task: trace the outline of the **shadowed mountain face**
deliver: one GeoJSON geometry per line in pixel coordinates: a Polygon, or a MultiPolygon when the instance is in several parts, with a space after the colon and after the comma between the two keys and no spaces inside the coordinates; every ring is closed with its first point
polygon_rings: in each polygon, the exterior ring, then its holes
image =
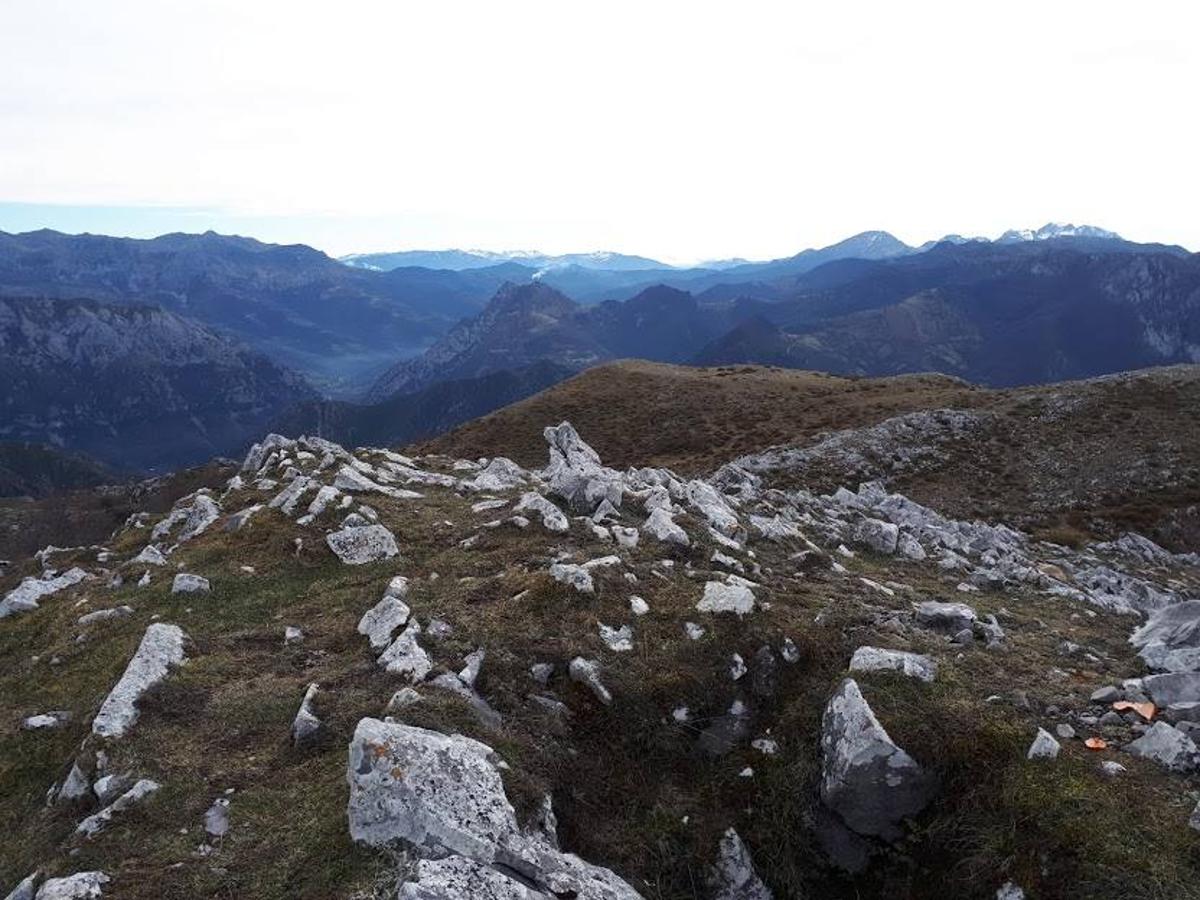
{"type": "Polygon", "coordinates": [[[114,474],[103,465],[82,455],[64,452],[39,444],[19,442],[0,442],[0,497],[42,497],[59,491],[90,487],[114,481],[114,474]]]}
{"type": "Polygon", "coordinates": [[[0,440],[34,441],[84,452],[120,471],[137,471],[170,468],[237,451],[289,406],[316,396],[303,380],[250,349],[197,324],[160,309],[99,304],[91,301],[51,299],[1,298],[0,311],[0,440]]]}
{"type": "Polygon", "coordinates": [[[1089,376],[1148,366],[1200,360],[1200,257],[1106,242],[1107,252],[1097,252],[1085,240],[995,245],[942,245],[927,253],[885,262],[844,262],[822,268],[804,277],[792,299],[758,307],[759,319],[729,332],[694,357],[699,364],[758,363],[857,374],[883,374],[936,370],[995,385],[1015,385],[1089,376]]]}
{"type": "Polygon", "coordinates": [[[461,273],[405,269],[384,273],[350,268],[309,247],[272,245],[237,236],[171,234],[147,241],[41,231],[15,235],[0,233],[0,295],[21,296],[84,297],[106,303],[147,303],[183,315],[240,339],[274,359],[305,374],[313,383],[334,394],[353,390],[398,358],[419,352],[460,317],[477,311],[505,279],[524,278],[529,270],[512,265],[461,273]]]}

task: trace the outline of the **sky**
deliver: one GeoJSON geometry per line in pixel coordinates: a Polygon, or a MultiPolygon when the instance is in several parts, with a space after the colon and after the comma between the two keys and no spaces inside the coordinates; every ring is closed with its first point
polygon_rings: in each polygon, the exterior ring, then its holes
{"type": "Polygon", "coordinates": [[[708,2],[704,0],[413,2],[226,0],[0,0],[0,231],[43,227],[138,236],[207,229],[315,246],[332,254],[443,247],[634,252],[677,263],[725,257],[774,258],[879,227],[913,244],[949,233],[986,236],[1052,221],[1096,224],[1133,239],[1200,247],[1199,3],[1055,0],[1032,2],[708,2]]]}

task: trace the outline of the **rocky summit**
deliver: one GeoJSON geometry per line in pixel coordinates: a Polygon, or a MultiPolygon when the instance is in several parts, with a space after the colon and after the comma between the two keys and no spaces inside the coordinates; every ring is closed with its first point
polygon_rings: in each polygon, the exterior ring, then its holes
{"type": "MultiPolygon", "coordinates": [[[[404,898],[408,900],[629,900],[905,897],[1200,897],[1196,834],[1200,728],[1200,556],[1129,531],[1105,540],[1060,540],[996,518],[963,517],[970,484],[944,509],[905,496],[889,476],[863,479],[863,456],[843,434],[733,454],[706,469],[608,464],[570,420],[538,422],[545,463],[342,446],[318,437],[265,436],[243,459],[163,510],[136,512],[101,545],[52,547],[0,570],[0,889],[11,898],[404,898]]],[[[928,469],[950,450],[913,436],[970,430],[975,413],[942,409],[869,430],[871,454],[928,469]]]]}

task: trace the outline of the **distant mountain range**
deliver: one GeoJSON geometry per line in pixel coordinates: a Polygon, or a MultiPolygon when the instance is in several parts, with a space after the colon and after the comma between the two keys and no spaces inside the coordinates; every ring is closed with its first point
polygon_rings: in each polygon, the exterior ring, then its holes
{"type": "Polygon", "coordinates": [[[383,271],[412,266],[460,271],[490,267],[506,263],[514,263],[537,270],[571,267],[600,270],[619,271],[674,268],[651,258],[604,251],[558,255],[550,255],[532,251],[515,251],[501,252],[451,249],[438,251],[419,250],[347,255],[339,258],[341,262],[355,268],[383,271]]]}
{"type": "Polygon", "coordinates": [[[117,470],[127,472],[168,469],[238,451],[286,409],[317,396],[302,379],[253,350],[196,323],[159,308],[97,303],[93,301],[38,298],[0,298],[0,441],[26,441],[83,452],[117,470]]]}
{"type": "Polygon", "coordinates": [[[478,310],[505,280],[529,278],[529,269],[504,265],[489,271],[458,272],[405,269],[386,273],[352,269],[309,247],[264,244],[251,239],[206,233],[197,235],[172,234],[149,240],[66,234],[45,230],[16,235],[0,232],[0,296],[85,297],[98,302],[151,304],[200,322],[239,339],[281,363],[303,373],[314,385],[331,394],[354,393],[399,357],[416,354],[461,317],[478,310]]]}
{"type": "Polygon", "coordinates": [[[611,254],[490,254],[472,251],[372,254],[340,262],[306,246],[273,246],[242,237],[173,234],[145,241],[43,231],[0,238],[0,441],[28,441],[83,452],[122,472],[162,469],[230,452],[268,426],[322,432],[346,442],[382,443],[425,437],[606,360],[626,358],[705,365],[756,363],[866,375],[935,370],[996,386],[1059,380],[1165,363],[1200,361],[1200,258],[1176,246],[1136,244],[1092,226],[1050,225],[986,240],[952,235],[915,249],[883,231],[864,232],[836,244],[765,262],[719,261],[702,268],[673,268],[646,257],[611,254]]]}

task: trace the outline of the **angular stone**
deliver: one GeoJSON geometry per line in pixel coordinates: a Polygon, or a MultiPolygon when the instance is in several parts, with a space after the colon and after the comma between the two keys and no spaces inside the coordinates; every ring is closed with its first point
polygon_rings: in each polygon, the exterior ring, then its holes
{"type": "Polygon", "coordinates": [[[0,620],[16,613],[30,611],[38,608],[40,600],[81,582],[87,577],[87,572],[77,566],[60,575],[40,578],[27,577],[15,588],[8,592],[0,603],[0,620]]]}
{"type": "Polygon", "coordinates": [[[555,563],[550,566],[549,573],[557,582],[568,585],[581,593],[594,594],[594,582],[588,569],[583,566],[572,564],[555,563]]]}
{"type": "Polygon", "coordinates": [[[205,833],[211,838],[220,838],[227,834],[230,826],[229,815],[230,800],[224,798],[218,798],[205,813],[204,822],[205,833]]]}
{"type": "Polygon", "coordinates": [[[850,672],[869,672],[894,671],[906,676],[928,683],[935,679],[937,670],[936,663],[927,656],[908,652],[865,646],[856,649],[850,661],[849,668],[850,672]]]}
{"type": "Polygon", "coordinates": [[[378,664],[390,673],[406,676],[414,684],[423,680],[432,669],[432,662],[428,654],[416,641],[422,630],[420,625],[414,618],[399,636],[391,643],[378,660],[378,664]]]}
{"type": "Polygon", "coordinates": [[[690,545],[690,540],[685,530],[674,521],[670,512],[662,508],[656,508],[650,514],[645,522],[641,527],[642,531],[660,541],[679,547],[686,547],[690,545]]]}
{"type": "Polygon", "coordinates": [[[601,681],[600,676],[601,667],[597,661],[576,657],[569,664],[569,675],[572,680],[589,688],[599,701],[606,705],[610,705],[613,699],[610,692],[601,681]]]}
{"type": "Polygon", "coordinates": [[[175,575],[172,584],[172,593],[187,593],[210,592],[210,586],[208,579],[194,574],[182,573],[175,575]]]}
{"type": "Polygon", "coordinates": [[[610,651],[618,652],[627,652],[633,650],[633,632],[630,626],[626,625],[616,628],[600,623],[599,628],[600,636],[610,651]]]}
{"type": "Polygon", "coordinates": [[[735,535],[739,528],[739,522],[736,514],[722,494],[709,484],[700,480],[694,480],[687,483],[686,492],[688,503],[702,515],[717,532],[727,535],[735,535]]]}
{"type": "Polygon", "coordinates": [[[761,880],[755,871],[749,851],[734,829],[730,828],[724,834],[718,846],[717,859],[709,878],[713,900],[773,900],[773,894],[761,880]]]}
{"type": "Polygon", "coordinates": [[[755,597],[749,587],[741,583],[710,581],[705,584],[703,596],[696,606],[697,611],[716,613],[733,613],[739,618],[753,611],[755,604],[755,597]]]}
{"type": "Polygon", "coordinates": [[[95,900],[102,897],[104,888],[111,880],[105,873],[98,871],[87,871],[64,877],[47,879],[41,886],[36,895],[36,900],[95,900]]]}
{"type": "Polygon", "coordinates": [[[388,594],[382,600],[363,615],[357,626],[358,633],[367,637],[373,650],[380,652],[390,644],[395,630],[405,625],[408,621],[411,611],[407,604],[395,596],[388,594]]]}
{"type": "Polygon", "coordinates": [[[1134,755],[1152,760],[1175,772],[1184,773],[1195,771],[1200,760],[1200,751],[1192,740],[1180,731],[1164,722],[1160,721],[1153,723],[1145,733],[1126,747],[1127,751],[1134,755]]]}
{"type": "Polygon", "coordinates": [[[846,679],[827,704],[822,720],[821,744],[823,759],[820,795],[823,803],[857,833],[892,840],[901,837],[900,821],[923,810],[935,793],[934,779],[903,750],[894,743],[879,722],[853,679],[846,679]]]}
{"type": "Polygon", "coordinates": [[[899,538],[899,529],[895,524],[872,518],[864,518],[855,525],[853,532],[853,540],[858,544],[878,554],[891,555],[896,552],[899,538]]]}
{"type": "Polygon", "coordinates": [[[141,779],[108,806],[80,822],[76,829],[76,833],[91,837],[105,829],[112,821],[115,816],[133,806],[151,794],[159,790],[161,785],[149,779],[141,779]]]}
{"type": "Polygon", "coordinates": [[[1183,672],[1147,676],[1141,680],[1141,687],[1160,708],[1179,703],[1200,702],[1200,673],[1183,672]]]}
{"type": "Polygon", "coordinates": [[[1171,605],[1151,613],[1145,623],[1132,634],[1129,642],[1139,649],[1139,656],[1153,669],[1171,672],[1193,672],[1200,669],[1200,600],[1192,600],[1171,605]]]}
{"type": "Polygon", "coordinates": [[[342,562],[351,565],[361,565],[396,556],[399,552],[394,535],[384,526],[376,524],[364,526],[344,528],[326,535],[326,543],[342,562]]]}
{"type": "Polygon", "coordinates": [[[166,558],[157,546],[152,544],[146,546],[138,555],[130,561],[134,564],[139,564],[159,566],[165,566],[167,561],[166,558]]]}
{"type": "Polygon", "coordinates": [[[178,626],[154,622],[148,627],[140,644],[122,676],[104,701],[93,722],[92,731],[98,736],[106,738],[119,738],[125,734],[138,718],[137,702],[145,692],[165,678],[169,671],[184,660],[184,632],[178,626]]]}
{"type": "Polygon", "coordinates": [[[1059,754],[1061,747],[1058,741],[1048,732],[1044,729],[1039,727],[1038,731],[1027,752],[1027,759],[1031,760],[1040,759],[1054,759],[1059,754]]]}
{"type": "Polygon", "coordinates": [[[964,629],[970,630],[977,616],[974,610],[966,604],[935,601],[924,601],[917,606],[915,618],[918,625],[945,633],[955,634],[964,629]]]}
{"type": "Polygon", "coordinates": [[[604,500],[618,509],[621,505],[624,488],[623,479],[620,473],[601,465],[599,455],[582,440],[572,425],[564,421],[557,426],[545,428],[543,432],[549,446],[549,463],[543,474],[553,494],[565,499],[573,511],[591,515],[604,500]]]}
{"type": "Polygon", "coordinates": [[[323,726],[313,707],[319,688],[318,683],[309,683],[291,727],[291,734],[293,745],[302,746],[312,741],[320,732],[323,726]]]}
{"type": "Polygon", "coordinates": [[[540,517],[543,525],[547,530],[558,533],[569,531],[569,522],[565,514],[549,500],[536,492],[526,492],[520,499],[514,508],[514,512],[518,513],[529,511],[537,513],[540,517]]]}

